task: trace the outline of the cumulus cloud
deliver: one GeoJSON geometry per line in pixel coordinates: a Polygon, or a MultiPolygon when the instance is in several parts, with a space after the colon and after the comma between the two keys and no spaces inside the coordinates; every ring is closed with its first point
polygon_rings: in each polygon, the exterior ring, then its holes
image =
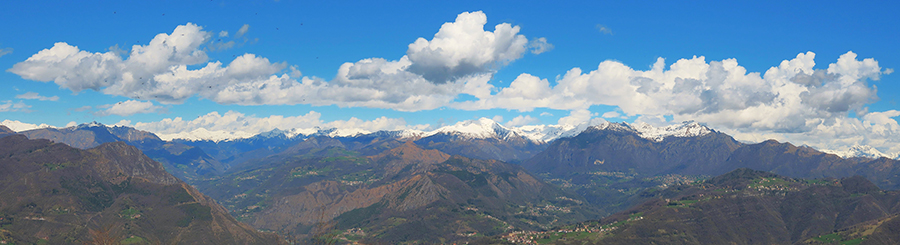
{"type": "Polygon", "coordinates": [[[900,127],[896,119],[900,115],[900,111],[894,110],[880,112],[871,112],[860,118],[838,117],[817,125],[809,131],[802,132],[782,133],[767,131],[753,131],[725,129],[726,133],[732,134],[739,139],[756,142],[767,139],[774,139],[791,142],[796,145],[808,145],[820,149],[844,151],[853,146],[860,145],[871,145],[883,153],[894,154],[900,153],[900,127]]]}
{"type": "Polygon", "coordinates": [[[16,102],[14,102],[10,100],[5,100],[7,101],[0,101],[0,112],[30,112],[29,108],[31,108],[31,106],[26,104],[25,103],[20,101],[16,102]]]}
{"type": "Polygon", "coordinates": [[[470,110],[500,108],[528,111],[538,108],[569,110],[585,109],[592,105],[607,105],[618,106],[625,115],[672,115],[677,120],[695,120],[733,128],[749,128],[779,131],[807,131],[821,122],[835,117],[846,116],[849,112],[862,110],[863,106],[877,99],[875,88],[868,85],[867,80],[877,80],[883,71],[873,59],[856,60],[856,54],[849,52],[841,56],[837,63],[829,65],[829,70],[814,70],[814,53],[808,51],[769,69],[766,73],[748,72],[733,59],[707,62],[704,56],[678,60],[666,70],[664,59],[659,58],[649,70],[635,70],[617,61],[605,61],[600,63],[596,69],[585,73],[579,67],[568,70],[552,87],[548,81],[528,74],[519,75],[509,86],[490,96],[476,101],[456,102],[453,107],[470,110]]]}
{"type": "MultiPolygon", "coordinates": [[[[208,57],[204,51],[231,47],[228,42],[209,41],[213,35],[192,23],[179,26],[170,34],[158,34],[148,45],[134,45],[129,56],[122,56],[114,52],[92,53],[63,42],[41,51],[7,70],[26,79],[55,83],[61,87],[77,92],[88,89],[139,100],[154,100],[164,104],[178,104],[193,96],[204,98],[223,104],[255,105],[270,104],[287,104],[336,105],[344,107],[372,107],[411,111],[434,109],[447,105],[462,93],[481,98],[489,96],[495,88],[489,82],[497,68],[521,57],[528,48],[528,39],[519,33],[519,27],[504,23],[495,26],[495,31],[485,31],[486,17],[482,12],[461,13],[454,22],[445,23],[431,40],[420,38],[410,45],[406,55],[397,60],[370,58],[344,64],[339,67],[335,78],[330,81],[314,77],[301,77],[299,70],[284,63],[272,62],[266,58],[251,54],[240,55],[226,65],[219,61],[208,62],[208,57]]],[[[234,36],[241,37],[249,30],[249,25],[244,25],[234,36]]]]}
{"type": "Polygon", "coordinates": [[[532,40],[529,44],[529,48],[530,48],[532,53],[534,54],[538,54],[542,53],[547,52],[553,49],[553,45],[547,42],[546,38],[542,37],[541,38],[537,38],[532,40]]]}
{"type": "MultiPolygon", "coordinates": [[[[782,138],[793,137],[804,142],[813,142],[800,136],[816,133],[827,135],[825,129],[834,130],[844,127],[878,131],[878,126],[862,126],[868,119],[855,123],[849,116],[853,111],[857,115],[875,115],[864,106],[878,100],[875,87],[867,82],[878,79],[891,70],[881,68],[873,58],[859,59],[855,53],[849,52],[842,55],[826,69],[815,69],[814,52],[806,52],[784,61],[762,73],[748,71],[734,59],[707,61],[703,56],[678,60],[667,67],[664,59],[660,58],[647,70],[637,70],[616,61],[603,61],[592,72],[574,68],[558,77],[554,86],[545,79],[522,73],[510,85],[489,96],[472,101],[454,102],[452,107],[470,110],[502,108],[529,112],[537,107],[573,111],[571,115],[560,120],[560,124],[577,122],[575,115],[585,115],[585,110],[593,105],[609,105],[619,107],[615,114],[605,112],[602,117],[639,116],[638,120],[655,125],[692,120],[704,123],[737,136],[754,139],[777,134],[782,138]]],[[[880,149],[891,148],[895,146],[859,138],[853,142],[870,142],[880,149]]],[[[881,134],[855,132],[875,140],[881,134]]]]}
{"type": "Polygon", "coordinates": [[[526,115],[520,115],[503,124],[507,127],[517,127],[527,125],[535,124],[540,122],[540,120],[536,118],[526,115]]]}
{"type": "Polygon", "coordinates": [[[35,99],[43,101],[56,101],[60,98],[57,96],[53,96],[49,97],[45,96],[40,96],[38,93],[34,92],[27,92],[24,94],[16,95],[16,98],[25,99],[35,99]]]}
{"type": "MultiPolygon", "coordinates": [[[[156,80],[155,76],[174,74],[185,70],[187,65],[199,64],[207,60],[206,54],[198,47],[208,39],[209,35],[198,26],[191,23],[177,27],[171,34],[158,34],[148,45],[134,45],[128,58],[124,60],[114,52],[98,53],[87,52],[63,42],[56,43],[52,48],[43,50],[7,70],[26,79],[48,82],[52,81],[61,87],[77,92],[87,89],[102,91],[108,94],[121,95],[135,98],[139,97],[154,98],[159,101],[172,103],[182,101],[191,95],[192,88],[179,84],[156,80]]],[[[220,63],[210,63],[205,69],[215,68],[220,63]]]]}
{"type": "Polygon", "coordinates": [[[413,73],[420,75],[429,81],[437,83],[445,83],[458,78],[487,73],[496,66],[502,66],[522,57],[523,53],[527,50],[528,41],[526,37],[518,34],[520,27],[505,23],[496,25],[493,32],[483,30],[488,18],[480,11],[459,14],[454,22],[443,24],[437,34],[430,41],[420,37],[413,43],[409,45],[407,55],[411,63],[407,70],[413,73]]]}
{"type": "Polygon", "coordinates": [[[116,115],[121,116],[129,116],[134,114],[149,113],[153,113],[163,108],[155,105],[151,102],[147,101],[127,100],[129,101],[119,102],[115,104],[111,104],[98,106],[98,108],[105,108],[105,110],[99,111],[93,114],[100,116],[116,115]]]}
{"type": "Polygon", "coordinates": [[[220,31],[218,35],[220,37],[228,37],[229,33],[226,31],[220,31]]]}

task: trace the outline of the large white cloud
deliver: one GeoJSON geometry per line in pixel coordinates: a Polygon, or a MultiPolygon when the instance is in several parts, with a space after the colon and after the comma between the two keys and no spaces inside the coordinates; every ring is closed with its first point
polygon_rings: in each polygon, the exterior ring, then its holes
{"type": "Polygon", "coordinates": [[[882,70],[873,59],[857,60],[855,53],[849,52],[841,56],[836,64],[832,64],[828,70],[813,70],[815,53],[807,52],[768,70],[764,75],[754,72],[749,73],[733,59],[706,62],[704,56],[678,60],[666,70],[664,60],[660,58],[648,71],[635,70],[617,61],[603,61],[596,70],[585,73],[579,68],[572,68],[552,86],[548,81],[528,74],[522,74],[507,87],[495,94],[479,100],[454,103],[455,107],[463,109],[482,109],[501,108],[529,111],[535,108],[546,108],[566,110],[581,110],[593,105],[611,105],[620,107],[626,115],[672,115],[677,118],[696,119],[734,128],[747,127],[762,129],[787,131],[812,129],[805,120],[822,120],[846,115],[850,111],[862,111],[864,105],[876,100],[875,89],[867,84],[867,79],[878,79],[882,70]]]}
{"type": "MultiPolygon", "coordinates": [[[[493,66],[503,65],[520,58],[528,48],[528,41],[526,37],[518,34],[520,27],[504,23],[496,25],[493,32],[483,30],[487,20],[487,16],[479,11],[459,14],[454,22],[443,24],[439,30],[430,41],[420,37],[408,47],[407,55],[411,63],[407,70],[423,77],[428,80],[437,83],[443,83],[475,74],[488,73],[493,66]]],[[[537,48],[546,48],[546,39],[543,39],[543,44],[537,48]]]]}
{"type": "MultiPolygon", "coordinates": [[[[287,64],[275,62],[253,54],[240,55],[226,65],[219,61],[209,62],[203,45],[221,45],[216,42],[208,43],[213,34],[192,23],[179,26],[170,34],[160,33],[146,45],[134,45],[129,55],[123,57],[116,52],[92,53],[63,42],[41,51],[22,62],[15,64],[9,71],[27,79],[46,82],[53,81],[61,87],[77,92],[89,89],[140,100],[154,100],[165,104],[181,103],[194,95],[224,104],[254,105],[271,104],[303,104],[387,108],[405,111],[427,110],[445,106],[462,93],[480,97],[489,96],[493,88],[488,82],[497,68],[522,57],[529,47],[546,52],[550,44],[540,38],[530,47],[526,37],[518,33],[520,28],[506,23],[496,25],[494,31],[485,31],[486,17],[481,11],[459,14],[455,22],[445,23],[431,40],[420,38],[410,45],[406,55],[397,60],[371,58],[344,64],[338,68],[337,76],[331,81],[313,77],[302,77],[295,66],[286,72],[287,64]]],[[[249,25],[245,25],[234,35],[239,38],[249,30],[249,25]]]]}
{"type": "Polygon", "coordinates": [[[886,122],[897,122],[890,117],[881,116],[876,125],[875,115],[894,115],[886,112],[868,112],[866,105],[878,100],[875,87],[868,84],[868,80],[878,80],[882,74],[891,73],[891,69],[882,69],[875,60],[870,58],[859,60],[854,52],[844,53],[826,69],[815,69],[814,52],[806,52],[784,61],[762,73],[749,72],[734,59],[707,61],[703,56],[677,60],[666,69],[665,59],[660,58],[647,70],[637,70],[616,61],[602,61],[595,70],[585,72],[578,68],[573,68],[557,79],[555,86],[545,79],[526,74],[520,75],[507,87],[492,95],[474,101],[456,102],[452,107],[471,110],[502,108],[529,112],[535,108],[547,108],[573,111],[570,116],[560,120],[561,124],[583,119],[586,109],[594,105],[615,105],[627,116],[640,116],[639,120],[657,124],[668,122],[663,116],[670,116],[676,121],[695,120],[744,138],[754,140],[772,137],[797,140],[804,144],[835,148],[841,148],[854,144],[870,144],[882,150],[897,148],[878,139],[890,136],[879,132],[893,132],[886,122]],[[829,136],[845,127],[854,128],[851,134],[840,134],[843,140],[832,140],[829,136]],[[863,121],[852,117],[852,113],[861,116],[863,121]]]}

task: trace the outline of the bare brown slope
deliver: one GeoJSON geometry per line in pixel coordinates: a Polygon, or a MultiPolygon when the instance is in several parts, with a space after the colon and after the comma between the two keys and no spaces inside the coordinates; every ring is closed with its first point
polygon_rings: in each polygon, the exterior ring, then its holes
{"type": "Polygon", "coordinates": [[[373,156],[366,156],[321,139],[309,139],[303,149],[297,148],[299,155],[283,154],[264,159],[246,169],[200,185],[203,191],[220,200],[238,216],[258,228],[272,230],[299,239],[316,231],[323,224],[330,224],[346,240],[393,244],[406,242],[447,243],[472,239],[471,235],[497,234],[509,229],[521,229],[530,230],[548,228],[552,225],[597,217],[597,212],[576,195],[564,192],[537,179],[518,166],[494,160],[481,160],[449,155],[436,150],[426,150],[411,142],[406,142],[397,147],[373,156]]]}
{"type": "Polygon", "coordinates": [[[123,142],[136,147],[153,159],[163,164],[169,172],[179,178],[192,183],[198,179],[207,178],[222,174],[227,166],[207,154],[199,148],[186,145],[181,143],[164,141],[152,133],[128,127],[120,126],[111,127],[98,124],[83,124],[78,126],[58,129],[54,128],[43,128],[24,131],[20,133],[32,139],[46,139],[71,146],[76,148],[85,149],[95,147],[104,143],[115,142],[123,142]]]}
{"type": "Polygon", "coordinates": [[[152,161],[135,148],[121,143],[109,143],[87,150],[81,150],[46,140],[31,140],[19,135],[0,138],[0,227],[0,239],[15,243],[81,244],[92,239],[89,231],[111,226],[118,239],[130,238],[151,243],[176,244],[270,244],[277,241],[275,236],[258,232],[228,215],[224,208],[166,172],[159,163],[152,161]]]}

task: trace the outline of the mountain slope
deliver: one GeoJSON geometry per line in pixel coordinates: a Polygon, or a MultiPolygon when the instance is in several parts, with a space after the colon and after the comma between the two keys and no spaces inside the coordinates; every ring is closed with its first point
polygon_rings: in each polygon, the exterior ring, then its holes
{"type": "Polygon", "coordinates": [[[87,150],[82,150],[46,140],[30,140],[20,134],[0,138],[0,220],[0,238],[7,243],[24,244],[36,243],[63,244],[82,244],[105,235],[116,241],[128,241],[141,243],[218,244],[271,244],[278,241],[274,235],[260,233],[248,226],[238,222],[214,201],[165,171],[161,165],[142,154],[138,149],[120,142],[103,144],[87,150]],[[92,236],[90,231],[108,231],[98,233],[92,236]]]}
{"type": "MultiPolygon", "coordinates": [[[[798,147],[788,143],[780,143],[772,139],[761,143],[747,145],[735,150],[723,166],[734,168],[750,168],[758,170],[767,171],[791,177],[808,178],[834,177],[838,178],[859,175],[868,179],[883,189],[893,190],[900,189],[900,161],[884,158],[875,159],[863,158],[855,158],[845,159],[835,155],[823,153],[808,147],[798,147]]],[[[717,171],[727,171],[725,167],[717,171]]]]}
{"type": "Polygon", "coordinates": [[[347,149],[335,139],[314,137],[281,154],[269,157],[253,165],[199,185],[201,190],[222,201],[237,216],[258,228],[277,231],[300,240],[321,230],[324,223],[339,232],[341,239],[391,243],[406,242],[464,241],[472,238],[468,235],[496,234],[512,228],[531,230],[598,216],[595,210],[577,196],[543,183],[517,166],[493,160],[479,160],[449,155],[436,150],[423,149],[410,141],[374,156],[367,156],[347,149]]]}
{"type": "Polygon", "coordinates": [[[601,220],[581,223],[558,228],[554,231],[537,234],[510,234],[504,238],[511,241],[529,240],[533,237],[553,237],[544,241],[562,244],[791,244],[797,243],[806,244],[856,244],[860,242],[878,244],[900,237],[896,233],[888,234],[885,230],[893,229],[899,209],[900,192],[884,192],[862,177],[810,180],[788,178],[769,173],[747,169],[739,169],[700,183],[673,187],[663,191],[643,204],[601,220]]]}
{"type": "Polygon", "coordinates": [[[133,128],[120,126],[110,127],[97,123],[91,123],[61,129],[51,128],[42,128],[19,132],[32,139],[48,139],[52,141],[66,144],[76,148],[85,149],[97,146],[104,143],[121,141],[136,147],[153,159],[163,164],[170,173],[189,182],[202,178],[207,178],[222,174],[227,167],[198,148],[175,142],[166,142],[150,132],[137,130],[133,128]]]}
{"type": "Polygon", "coordinates": [[[522,166],[548,181],[570,189],[585,197],[592,203],[612,213],[641,202],[647,188],[689,182],[709,176],[721,175],[737,168],[749,168],[799,178],[844,177],[859,175],[866,177],[881,188],[893,190],[900,188],[900,161],[883,158],[876,159],[860,158],[845,159],[835,155],[823,153],[808,147],[800,147],[772,140],[754,144],[745,144],[735,141],[731,136],[691,123],[684,124],[680,126],[657,129],[640,125],[621,124],[604,124],[591,127],[575,137],[557,139],[544,151],[524,162],[522,166]]]}

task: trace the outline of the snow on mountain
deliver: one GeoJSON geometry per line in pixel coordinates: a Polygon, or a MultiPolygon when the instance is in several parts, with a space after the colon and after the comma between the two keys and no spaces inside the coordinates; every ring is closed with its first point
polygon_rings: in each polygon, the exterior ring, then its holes
{"type": "Polygon", "coordinates": [[[481,118],[477,120],[472,120],[462,121],[450,126],[445,126],[425,134],[428,136],[441,133],[454,134],[466,137],[483,139],[486,138],[498,138],[505,139],[515,134],[511,130],[488,118],[481,118]]]}
{"type": "Polygon", "coordinates": [[[865,145],[855,145],[843,151],[837,150],[819,150],[826,153],[833,154],[839,156],[843,158],[849,158],[858,157],[876,159],[882,157],[893,159],[900,159],[900,153],[890,154],[883,153],[871,146],[865,145]]]}
{"type": "Polygon", "coordinates": [[[34,129],[45,128],[59,128],[57,127],[46,124],[35,125],[35,124],[24,123],[19,121],[4,119],[6,120],[0,121],[0,125],[3,125],[7,127],[11,130],[16,132],[20,132],[34,129]]]}
{"type": "Polygon", "coordinates": [[[331,129],[321,130],[314,135],[321,135],[331,137],[351,137],[369,134],[373,132],[367,130],[356,128],[329,128],[331,129]]]}
{"type": "Polygon", "coordinates": [[[527,125],[514,128],[513,130],[517,131],[523,136],[537,142],[549,142],[559,138],[564,138],[576,136],[585,130],[590,127],[597,126],[610,123],[601,118],[596,118],[589,121],[576,125],[527,125]]]}
{"type": "Polygon", "coordinates": [[[425,131],[408,129],[402,130],[372,132],[364,129],[354,128],[297,128],[288,130],[276,129],[258,134],[242,132],[210,131],[202,128],[188,132],[172,134],[162,134],[158,136],[165,140],[175,139],[223,141],[234,140],[253,137],[263,137],[268,138],[277,137],[292,138],[302,136],[353,137],[378,133],[385,134],[382,136],[401,138],[420,138],[440,134],[446,134],[475,139],[497,138],[503,140],[519,137],[523,137],[537,143],[546,143],[560,138],[573,137],[590,128],[601,130],[621,130],[632,131],[644,138],[656,141],[660,141],[669,136],[682,137],[700,136],[710,133],[711,129],[694,122],[658,127],[643,123],[633,125],[626,123],[612,123],[600,118],[596,118],[577,125],[528,125],[517,127],[505,127],[489,118],[482,118],[475,120],[466,120],[430,131],[425,131]]]}
{"type": "Polygon", "coordinates": [[[681,124],[670,125],[661,127],[654,127],[646,123],[639,123],[635,125],[631,125],[638,133],[641,137],[659,142],[669,136],[680,137],[693,137],[705,135],[710,133],[713,131],[707,127],[693,121],[689,121],[681,124]]]}
{"type": "Polygon", "coordinates": [[[211,131],[204,128],[199,128],[191,131],[168,134],[157,134],[157,136],[163,140],[168,141],[175,139],[196,140],[208,140],[217,142],[252,137],[257,134],[240,131],[233,131],[217,130],[211,131]]]}

